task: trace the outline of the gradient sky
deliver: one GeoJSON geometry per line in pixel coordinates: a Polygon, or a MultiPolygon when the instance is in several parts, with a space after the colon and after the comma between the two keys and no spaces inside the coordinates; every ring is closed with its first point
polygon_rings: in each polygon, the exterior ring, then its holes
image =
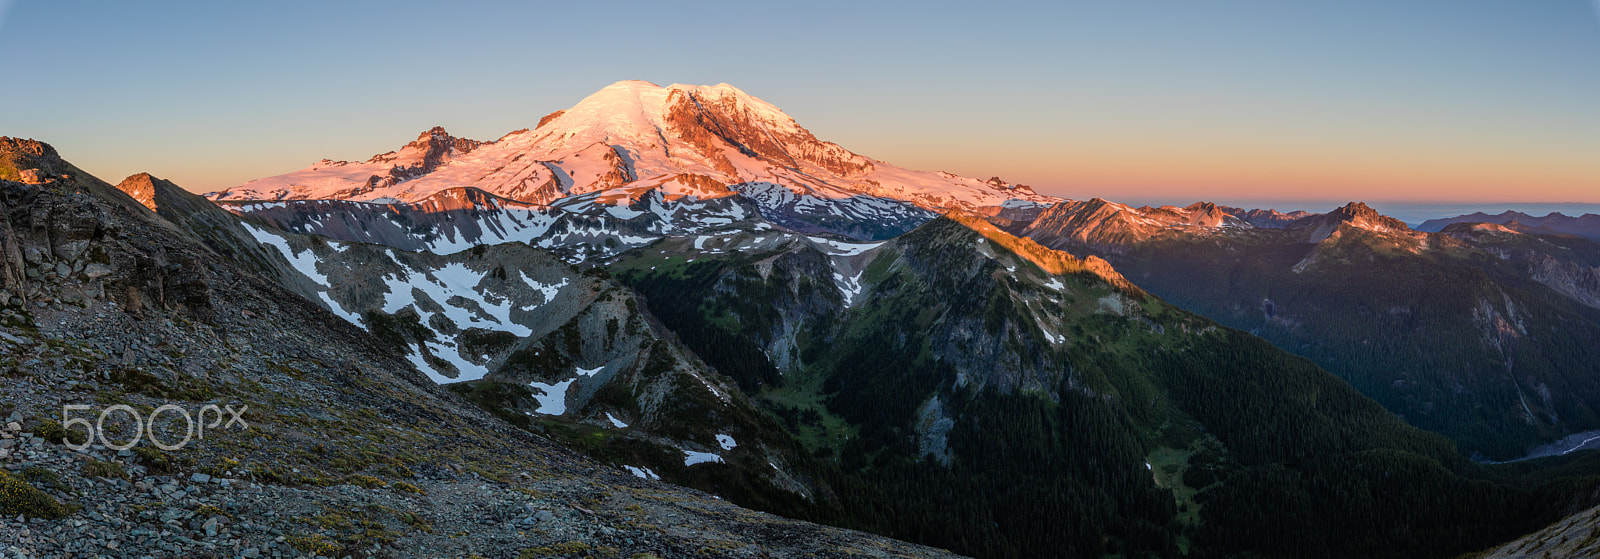
{"type": "Polygon", "coordinates": [[[0,134],[47,140],[80,167],[110,181],[145,170],[200,192],[305,167],[320,158],[360,159],[399,147],[433,124],[465,137],[492,140],[621,79],[702,84],[729,82],[782,108],[819,137],[897,165],[1028,183],[1044,194],[1131,202],[1250,201],[1600,202],[1600,13],[1594,0],[1085,1],[1052,3],[854,2],[754,3],[750,2],[471,2],[73,2],[0,0],[0,134]]]}

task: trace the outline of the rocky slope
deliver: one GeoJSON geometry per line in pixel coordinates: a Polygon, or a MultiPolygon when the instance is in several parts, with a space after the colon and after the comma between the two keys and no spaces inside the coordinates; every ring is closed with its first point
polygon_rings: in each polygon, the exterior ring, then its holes
{"type": "MultiPolygon", "coordinates": [[[[596,463],[525,430],[513,427],[426,378],[386,341],[235,263],[248,253],[223,254],[115,188],[74,169],[43,143],[0,138],[0,175],[27,178],[29,183],[0,180],[0,247],[4,252],[0,367],[4,367],[0,493],[0,537],[11,556],[141,555],[341,556],[618,554],[792,556],[839,553],[873,556],[943,556],[940,552],[857,533],[794,522],[747,511],[701,493],[643,480],[621,469],[596,463]],[[87,405],[90,413],[123,404],[146,418],[164,404],[195,412],[207,405],[241,408],[246,425],[209,425],[203,436],[171,451],[154,447],[149,436],[171,443],[184,439],[175,411],[151,420],[145,439],[124,453],[96,444],[77,452],[62,445],[62,405],[87,405]]],[[[106,441],[126,441],[137,428],[131,417],[112,413],[104,425],[106,441]]]]}
{"type": "Polygon", "coordinates": [[[1493,459],[1514,459],[1536,444],[1600,426],[1600,385],[1595,384],[1596,345],[1585,340],[1600,339],[1600,314],[1594,313],[1594,270],[1600,259],[1588,240],[1524,235],[1502,227],[1453,226],[1445,233],[1418,232],[1357,202],[1328,213],[1305,216],[1278,227],[1206,227],[1138,222],[1141,211],[1103,205],[1098,220],[1055,218],[1067,212],[1053,208],[1033,222],[1002,222],[1003,226],[1054,248],[1104,256],[1137,283],[1183,307],[1262,336],[1285,349],[1310,357],[1414,424],[1453,437],[1468,450],[1493,459]]]}
{"type": "Polygon", "coordinates": [[[1471,559],[1491,559],[1533,557],[1591,557],[1600,556],[1600,507],[1596,507],[1572,515],[1542,530],[1525,536],[1514,541],[1482,552],[1464,556],[1471,559]]]}

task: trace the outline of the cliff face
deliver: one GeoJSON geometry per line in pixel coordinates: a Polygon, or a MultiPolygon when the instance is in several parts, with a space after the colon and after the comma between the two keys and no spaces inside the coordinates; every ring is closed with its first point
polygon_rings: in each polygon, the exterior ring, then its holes
{"type": "Polygon", "coordinates": [[[1548,255],[1536,254],[1529,257],[1530,274],[1533,279],[1556,291],[1588,306],[1600,309],[1600,267],[1586,266],[1581,263],[1561,260],[1548,255]]]}
{"type": "Polygon", "coordinates": [[[0,298],[22,303],[29,302],[82,304],[89,300],[107,299],[117,301],[136,312],[154,306],[180,305],[199,318],[210,314],[211,306],[201,256],[188,251],[169,251],[161,244],[143,240],[127,240],[121,228],[129,221],[159,228],[165,225],[149,210],[99,180],[82,173],[58,157],[53,148],[35,141],[0,138],[0,168],[4,175],[30,178],[33,183],[0,182],[0,195],[5,223],[0,226],[0,251],[4,251],[6,292],[0,298]]]}

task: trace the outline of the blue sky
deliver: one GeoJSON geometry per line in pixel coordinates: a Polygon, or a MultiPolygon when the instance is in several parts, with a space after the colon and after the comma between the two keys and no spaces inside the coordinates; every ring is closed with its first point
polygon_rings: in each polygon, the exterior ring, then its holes
{"type": "Polygon", "coordinates": [[[1047,193],[1076,198],[1097,196],[1138,203],[1216,201],[1600,202],[1600,24],[1594,1],[1570,0],[1091,2],[1024,3],[858,2],[755,3],[301,2],[0,2],[0,68],[11,83],[0,91],[0,134],[45,139],[78,165],[110,181],[145,170],[201,192],[303,167],[320,158],[359,159],[397,147],[436,123],[466,137],[494,140],[619,79],[708,84],[727,82],[778,105],[823,139],[901,166],[1026,182],[1047,193]]]}

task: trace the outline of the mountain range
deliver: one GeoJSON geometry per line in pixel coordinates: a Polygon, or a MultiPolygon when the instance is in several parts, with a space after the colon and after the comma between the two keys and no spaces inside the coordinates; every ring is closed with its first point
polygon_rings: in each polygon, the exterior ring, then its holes
{"type": "MultiPolygon", "coordinates": [[[[37,432],[51,407],[68,400],[202,403],[242,397],[269,409],[255,438],[220,438],[198,453],[95,453],[94,460],[127,468],[135,481],[198,470],[246,482],[255,504],[225,517],[238,541],[265,547],[244,524],[271,526],[309,548],[359,552],[409,545],[428,554],[939,555],[885,536],[977,556],[1456,556],[1510,541],[1596,504],[1600,458],[1584,451],[1507,464],[1486,463],[1595,426],[1592,340],[1600,338],[1600,260],[1591,242],[1472,223],[1424,234],[1357,203],[1323,214],[1196,205],[1135,208],[1104,200],[1062,201],[1007,182],[901,169],[817,139],[775,107],[732,87],[621,82],[491,143],[455,138],[436,127],[400,149],[359,162],[326,162],[201,197],[144,173],[113,187],[70,166],[42,143],[5,139],[5,166],[7,335],[55,340],[45,358],[93,365],[60,367],[19,352],[15,400],[37,432]],[[299,492],[329,500],[338,492],[350,505],[267,516],[270,500],[299,492]],[[774,519],[718,500],[875,535],[774,519]]],[[[199,506],[241,499],[224,491],[184,511],[143,515],[103,493],[50,489],[47,471],[72,487],[106,485],[58,446],[38,441],[21,478],[64,507],[85,506],[90,528],[167,519],[210,544],[199,506]]]]}
{"type": "Polygon", "coordinates": [[[1460,223],[1487,223],[1501,225],[1520,232],[1548,235],[1570,235],[1600,241],[1600,215],[1590,214],[1574,217],[1557,212],[1540,217],[1513,211],[1506,211],[1499,214],[1491,215],[1479,212],[1448,218],[1428,220],[1418,226],[1418,231],[1438,232],[1453,224],[1460,223]]]}
{"type": "Polygon", "coordinates": [[[1139,285],[1180,306],[1260,336],[1285,349],[1309,357],[1415,425],[1447,435],[1483,459],[1506,460],[1522,456],[1539,443],[1600,428],[1599,402],[1600,300],[1600,245],[1582,238],[1531,235],[1493,224],[1453,224],[1440,233],[1418,232],[1357,202],[1329,212],[1253,226],[1242,216],[1205,203],[1183,208],[1133,208],[1099,200],[1059,203],[1030,220],[991,219],[1001,227],[1054,248],[1102,256],[1139,285]]]}

